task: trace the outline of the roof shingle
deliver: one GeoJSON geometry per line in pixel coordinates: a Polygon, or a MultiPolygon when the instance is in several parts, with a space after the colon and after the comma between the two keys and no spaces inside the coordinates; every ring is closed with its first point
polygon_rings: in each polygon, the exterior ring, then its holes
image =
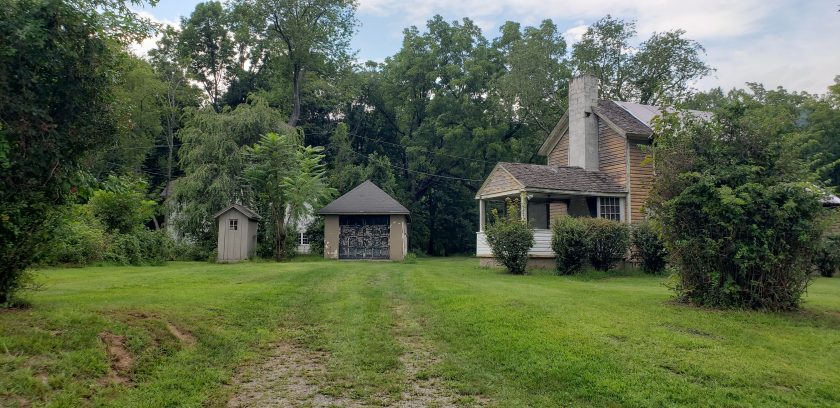
{"type": "Polygon", "coordinates": [[[370,181],[368,180],[361,184],[322,208],[318,213],[322,215],[351,214],[409,214],[409,211],[396,200],[370,181]]]}
{"type": "Polygon", "coordinates": [[[552,190],[603,193],[625,193],[624,187],[614,181],[605,173],[598,171],[588,171],[579,167],[565,166],[557,166],[504,162],[498,163],[526,188],[545,189],[552,190]]]}

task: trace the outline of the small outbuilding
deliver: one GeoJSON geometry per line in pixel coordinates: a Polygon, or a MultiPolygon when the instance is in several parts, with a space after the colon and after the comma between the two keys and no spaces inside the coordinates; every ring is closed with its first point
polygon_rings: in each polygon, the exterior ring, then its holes
{"type": "Polygon", "coordinates": [[[323,208],[318,213],[324,217],[324,257],[330,259],[380,259],[403,260],[407,252],[407,226],[410,213],[404,206],[373,183],[368,180],[346,193],[323,208]]]}
{"type": "Polygon", "coordinates": [[[240,204],[233,204],[214,214],[218,228],[217,262],[232,262],[249,259],[255,255],[257,240],[257,229],[260,216],[252,210],[240,204]]]}

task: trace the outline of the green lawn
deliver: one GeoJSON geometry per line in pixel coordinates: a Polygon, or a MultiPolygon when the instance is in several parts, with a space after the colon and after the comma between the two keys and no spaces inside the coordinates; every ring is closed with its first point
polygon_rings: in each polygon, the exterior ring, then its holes
{"type": "Polygon", "coordinates": [[[545,273],[517,277],[478,267],[475,259],[421,259],[415,264],[372,262],[307,261],[226,265],[175,263],[162,267],[97,267],[40,271],[45,290],[31,294],[32,309],[0,311],[0,405],[69,406],[222,406],[237,389],[233,380],[238,367],[256,364],[277,342],[290,342],[329,356],[324,392],[345,395],[363,405],[384,405],[398,400],[406,385],[406,371],[400,357],[404,350],[395,333],[409,318],[439,356],[422,376],[434,377],[469,400],[487,401],[494,406],[840,406],[840,279],[818,278],[809,290],[803,312],[780,314],[743,311],[711,311],[673,304],[663,278],[638,275],[558,277],[545,273]],[[132,361],[127,384],[104,381],[111,365],[99,334],[106,331],[123,336],[132,361]],[[166,328],[169,323],[195,339],[194,346],[180,341],[166,328]]]}

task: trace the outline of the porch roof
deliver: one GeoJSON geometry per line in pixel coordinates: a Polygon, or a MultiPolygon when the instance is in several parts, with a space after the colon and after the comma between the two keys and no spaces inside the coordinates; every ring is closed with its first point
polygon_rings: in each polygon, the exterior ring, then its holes
{"type": "Polygon", "coordinates": [[[496,166],[477,193],[476,198],[489,195],[496,196],[501,195],[506,192],[527,191],[555,191],[559,193],[598,194],[614,195],[626,193],[626,189],[603,172],[585,170],[579,167],[500,162],[496,166]],[[503,182],[498,182],[504,178],[503,182]]]}

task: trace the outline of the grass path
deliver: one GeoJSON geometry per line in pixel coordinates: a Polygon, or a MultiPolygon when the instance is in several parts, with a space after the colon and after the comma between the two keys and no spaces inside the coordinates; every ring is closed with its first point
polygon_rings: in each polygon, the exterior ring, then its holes
{"type": "Polygon", "coordinates": [[[300,406],[779,406],[839,406],[840,394],[840,279],[818,279],[810,288],[803,312],[778,314],[744,311],[710,311],[672,304],[662,278],[642,276],[607,276],[557,277],[546,274],[512,276],[477,267],[472,259],[422,259],[416,264],[315,261],[221,265],[176,262],[165,267],[103,267],[41,271],[47,289],[32,295],[33,309],[0,312],[0,406],[149,406],[153,407],[300,406]],[[114,357],[124,348],[131,362],[114,357]]]}

